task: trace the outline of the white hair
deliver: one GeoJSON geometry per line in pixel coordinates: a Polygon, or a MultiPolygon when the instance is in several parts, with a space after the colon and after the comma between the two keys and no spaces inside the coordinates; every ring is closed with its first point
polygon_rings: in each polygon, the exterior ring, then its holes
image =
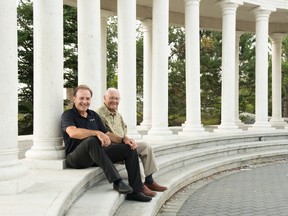
{"type": "Polygon", "coordinates": [[[105,96],[106,96],[111,92],[117,92],[120,96],[119,90],[113,87],[111,87],[107,89],[104,95],[105,96]]]}

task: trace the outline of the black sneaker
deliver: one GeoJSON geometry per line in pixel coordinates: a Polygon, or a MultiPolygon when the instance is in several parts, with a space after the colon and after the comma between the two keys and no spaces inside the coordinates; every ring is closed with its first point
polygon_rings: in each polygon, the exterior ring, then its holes
{"type": "Polygon", "coordinates": [[[133,193],[127,194],[126,198],[127,200],[131,200],[143,202],[148,202],[152,200],[153,199],[149,196],[144,195],[142,192],[137,192],[139,193],[133,193]]]}
{"type": "Polygon", "coordinates": [[[119,184],[116,185],[114,182],[113,186],[114,190],[115,190],[122,194],[129,194],[133,192],[133,190],[130,186],[126,184],[122,181],[120,181],[119,184]]]}

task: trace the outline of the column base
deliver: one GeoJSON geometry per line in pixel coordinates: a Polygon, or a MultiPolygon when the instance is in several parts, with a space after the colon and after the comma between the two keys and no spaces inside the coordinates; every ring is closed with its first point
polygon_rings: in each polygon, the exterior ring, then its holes
{"type": "Polygon", "coordinates": [[[140,123],[141,130],[142,129],[146,129],[147,130],[151,129],[152,125],[152,124],[148,122],[144,122],[144,121],[140,123]]]}
{"type": "Polygon", "coordinates": [[[0,193],[1,195],[8,194],[18,194],[22,192],[33,185],[35,181],[34,177],[30,174],[28,168],[25,166],[19,161],[14,161],[16,162],[12,162],[12,164],[6,164],[3,168],[0,164],[0,170],[1,174],[0,181],[0,193]]]}
{"type": "Polygon", "coordinates": [[[226,132],[233,133],[241,133],[242,131],[237,124],[222,124],[218,126],[218,128],[213,130],[213,132],[218,133],[228,133],[226,132]]]}
{"type": "Polygon", "coordinates": [[[178,138],[178,136],[174,134],[169,135],[168,136],[166,135],[144,135],[143,138],[144,141],[166,141],[177,140],[178,138]]]}
{"type": "Polygon", "coordinates": [[[22,160],[25,165],[31,169],[47,169],[58,170],[62,170],[66,168],[66,159],[54,160],[41,160],[25,158],[25,159],[22,160]]]}
{"type": "Polygon", "coordinates": [[[251,126],[253,127],[249,127],[248,130],[253,131],[268,131],[275,130],[275,127],[274,129],[268,121],[266,122],[256,122],[251,126]]]}
{"type": "Polygon", "coordinates": [[[278,129],[278,128],[280,129],[284,129],[287,125],[287,124],[284,120],[283,118],[274,118],[272,117],[269,122],[270,123],[272,127],[274,127],[278,129]]]}
{"type": "Polygon", "coordinates": [[[235,122],[238,127],[240,128],[246,125],[240,120],[238,118],[235,122]]]}
{"type": "Polygon", "coordinates": [[[207,131],[205,131],[204,127],[201,126],[203,125],[195,125],[187,124],[183,124],[183,128],[182,131],[178,132],[178,135],[181,136],[187,136],[191,137],[190,136],[194,137],[206,135],[210,135],[211,134],[207,131]]]}
{"type": "Polygon", "coordinates": [[[30,150],[28,150],[25,154],[26,158],[28,159],[32,159],[41,161],[45,161],[45,160],[49,161],[60,160],[65,159],[65,152],[62,137],[50,138],[43,138],[35,137],[35,134],[33,140],[33,145],[30,150]]]}
{"type": "Polygon", "coordinates": [[[166,128],[150,128],[152,129],[148,131],[148,134],[143,136],[144,141],[145,140],[152,141],[163,141],[172,140],[177,138],[177,135],[174,135],[172,131],[168,129],[168,127],[166,128]]]}

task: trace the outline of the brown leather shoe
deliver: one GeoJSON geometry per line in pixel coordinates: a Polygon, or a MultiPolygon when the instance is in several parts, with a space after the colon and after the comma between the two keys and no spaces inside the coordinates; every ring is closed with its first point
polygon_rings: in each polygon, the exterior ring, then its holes
{"type": "Polygon", "coordinates": [[[154,197],[156,194],[156,192],[152,191],[147,187],[146,188],[145,183],[143,186],[142,193],[147,196],[154,197]]]}
{"type": "Polygon", "coordinates": [[[151,190],[154,191],[158,191],[162,192],[168,189],[166,188],[168,187],[162,186],[158,184],[154,181],[152,184],[143,183],[151,190]]]}

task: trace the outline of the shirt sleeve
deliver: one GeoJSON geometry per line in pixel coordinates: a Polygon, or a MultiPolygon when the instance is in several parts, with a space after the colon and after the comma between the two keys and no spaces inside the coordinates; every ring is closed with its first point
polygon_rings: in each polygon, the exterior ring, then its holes
{"type": "Polygon", "coordinates": [[[65,133],[67,128],[67,127],[71,126],[75,126],[75,123],[73,115],[71,111],[72,110],[68,110],[64,112],[61,117],[61,128],[63,133],[65,133]]]}
{"type": "Polygon", "coordinates": [[[99,115],[95,112],[94,111],[95,118],[98,125],[98,130],[106,134],[108,131],[104,125],[99,115]]]}
{"type": "Polygon", "coordinates": [[[122,128],[124,132],[124,136],[128,135],[127,134],[127,125],[124,121],[122,115],[121,116],[121,120],[122,128]]]}

